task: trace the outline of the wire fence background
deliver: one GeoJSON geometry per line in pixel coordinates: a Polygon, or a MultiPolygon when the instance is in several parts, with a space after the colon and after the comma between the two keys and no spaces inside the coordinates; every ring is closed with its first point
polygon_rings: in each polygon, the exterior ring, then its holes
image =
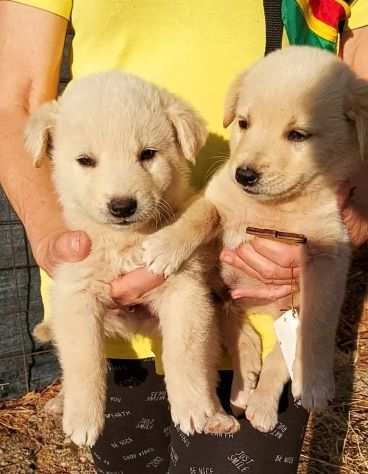
{"type": "MultiPolygon", "coordinates": [[[[32,336],[33,327],[43,318],[43,307],[40,295],[40,281],[39,270],[33,258],[23,225],[12,208],[0,186],[0,399],[8,399],[17,397],[32,390],[40,389],[53,381],[59,374],[59,369],[54,350],[51,345],[43,345],[34,340],[32,336]]],[[[72,31],[68,31],[65,43],[63,62],[60,75],[59,92],[63,90],[69,79],[69,63],[71,43],[73,35],[72,31]]]]}

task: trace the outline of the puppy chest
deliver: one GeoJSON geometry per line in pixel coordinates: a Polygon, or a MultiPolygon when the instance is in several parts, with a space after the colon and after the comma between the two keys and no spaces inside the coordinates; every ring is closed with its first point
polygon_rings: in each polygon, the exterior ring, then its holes
{"type": "Polygon", "coordinates": [[[239,247],[243,243],[251,241],[254,237],[246,233],[247,227],[252,227],[262,229],[269,229],[277,231],[300,234],[304,234],[310,242],[332,242],[344,240],[344,229],[335,202],[321,199],[312,201],[309,199],[274,206],[270,205],[265,206],[256,204],[252,205],[248,205],[246,216],[240,221],[238,213],[234,212],[231,217],[225,224],[223,236],[223,240],[224,246],[233,249],[239,247]]]}

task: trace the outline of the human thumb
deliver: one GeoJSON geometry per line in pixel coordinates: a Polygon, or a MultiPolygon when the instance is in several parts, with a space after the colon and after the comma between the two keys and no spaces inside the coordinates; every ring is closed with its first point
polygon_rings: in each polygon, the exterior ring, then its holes
{"type": "Polygon", "coordinates": [[[82,260],[87,257],[90,252],[91,246],[91,242],[87,234],[82,231],[66,231],[50,239],[48,248],[49,260],[56,264],[66,262],[74,262],[82,260]]]}

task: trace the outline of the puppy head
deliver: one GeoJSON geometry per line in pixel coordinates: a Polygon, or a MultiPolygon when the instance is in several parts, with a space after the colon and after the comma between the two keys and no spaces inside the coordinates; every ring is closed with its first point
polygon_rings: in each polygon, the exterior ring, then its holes
{"type": "Polygon", "coordinates": [[[176,97],[136,77],[114,71],[87,77],[75,82],[58,101],[45,104],[31,117],[26,129],[26,147],[31,153],[36,164],[40,163],[46,151],[48,136],[52,137],[53,176],[56,188],[67,216],[87,218],[101,224],[111,225],[117,228],[136,227],[154,219],[158,221],[168,210],[168,205],[174,207],[188,190],[188,162],[194,162],[197,153],[206,141],[207,133],[204,122],[192,108],[176,97]]]}
{"type": "Polygon", "coordinates": [[[260,200],[269,200],[282,198],[306,188],[308,184],[322,177],[324,183],[334,186],[340,181],[348,178],[359,158],[368,155],[368,82],[358,79],[346,65],[332,54],[316,48],[292,46],[269,55],[240,76],[232,85],[225,104],[224,127],[233,122],[231,136],[231,156],[229,167],[232,179],[248,193],[260,200]]]}

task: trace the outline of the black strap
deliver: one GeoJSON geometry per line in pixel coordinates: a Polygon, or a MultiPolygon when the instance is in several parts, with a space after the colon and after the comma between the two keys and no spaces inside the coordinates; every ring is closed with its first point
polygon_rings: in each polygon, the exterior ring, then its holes
{"type": "Polygon", "coordinates": [[[263,0],[264,11],[266,31],[266,38],[265,55],[266,55],[275,50],[281,48],[282,42],[283,25],[282,21],[281,12],[281,4],[282,0],[263,0]]]}
{"type": "MultiPolygon", "coordinates": [[[[343,20],[345,21],[341,21],[338,27],[338,31],[340,35],[341,34],[345,31],[345,29],[347,23],[347,19],[343,20]]],[[[350,6],[354,1],[355,0],[345,0],[346,3],[350,6]]]]}

